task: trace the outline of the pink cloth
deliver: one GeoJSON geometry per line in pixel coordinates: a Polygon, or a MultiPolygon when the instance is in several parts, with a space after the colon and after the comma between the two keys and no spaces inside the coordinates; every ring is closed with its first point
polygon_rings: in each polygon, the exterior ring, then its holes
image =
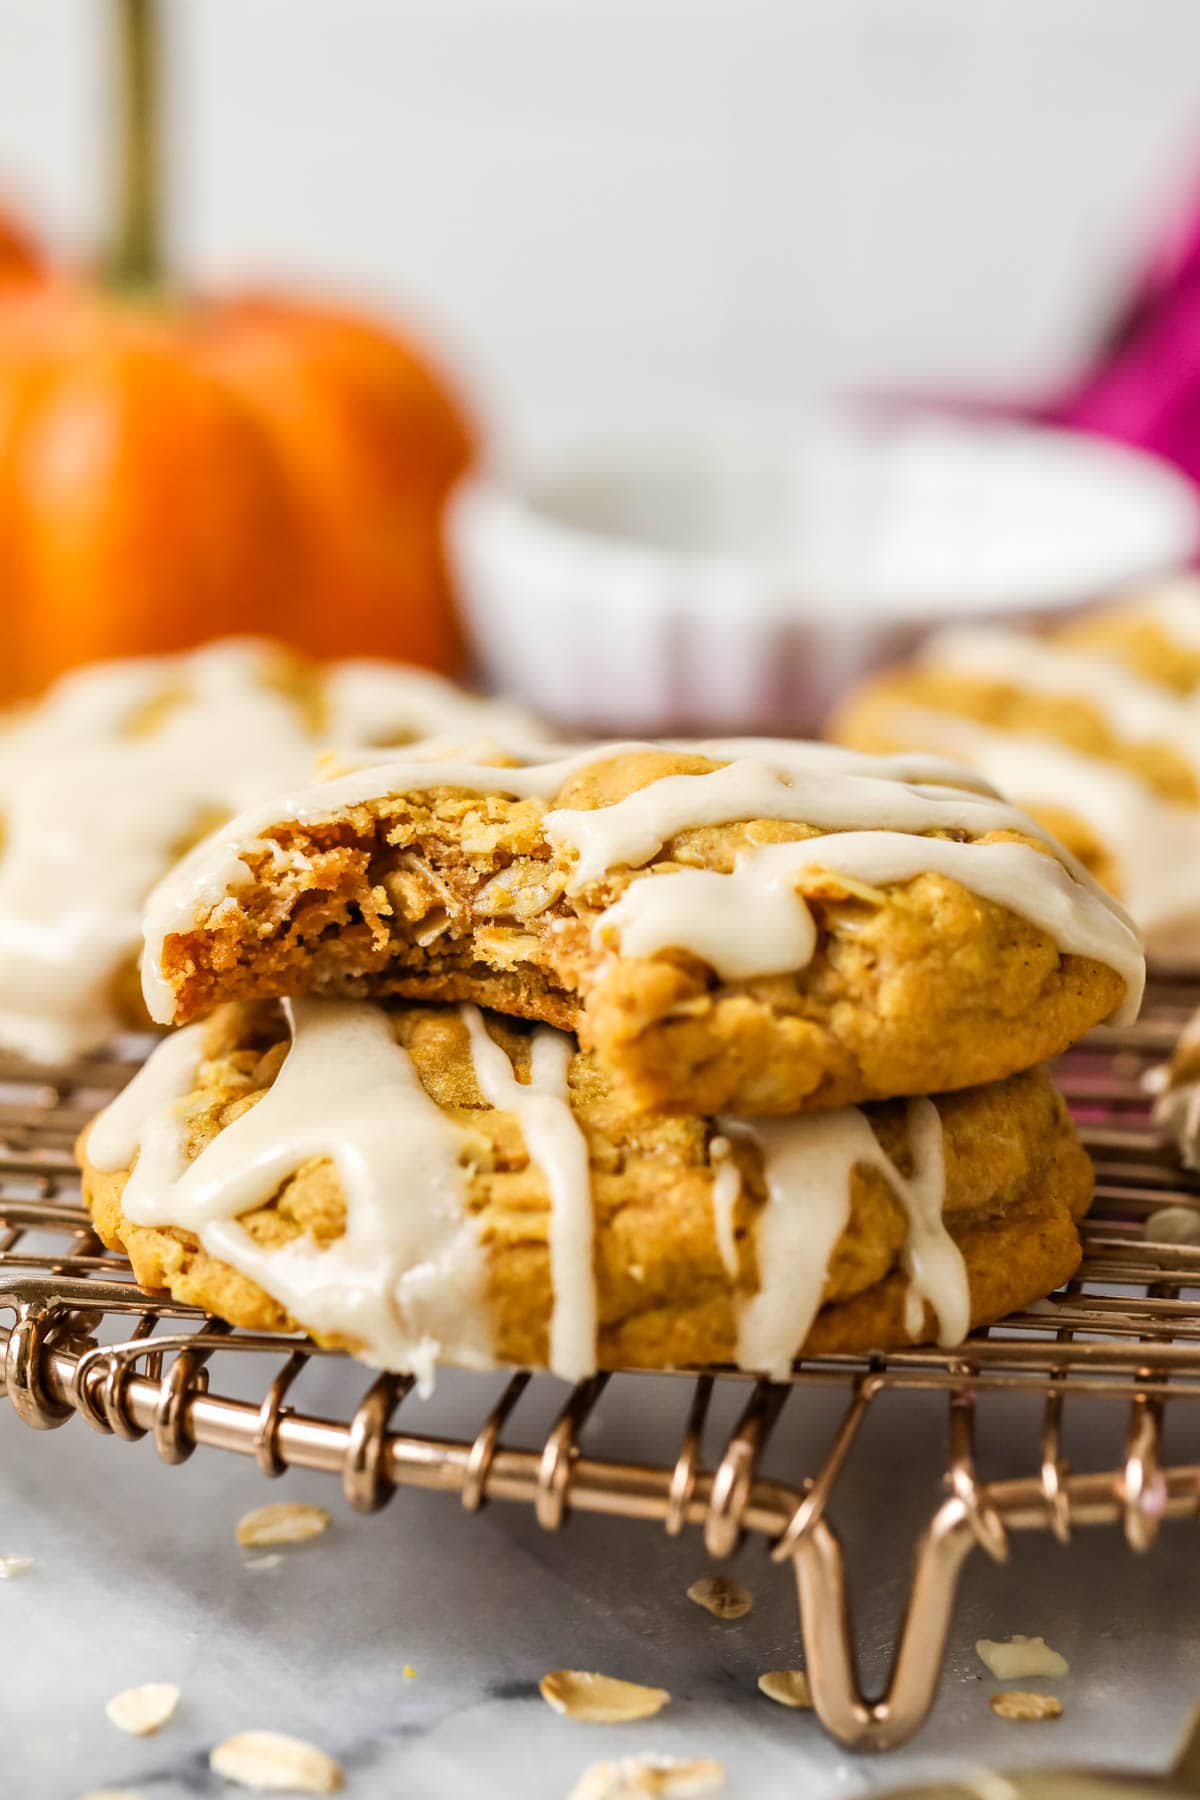
{"type": "Polygon", "coordinates": [[[1036,418],[1112,437],[1156,453],[1180,467],[1200,485],[1200,196],[1197,192],[1153,250],[1142,273],[1089,366],[1060,396],[1031,411],[1036,418]]]}

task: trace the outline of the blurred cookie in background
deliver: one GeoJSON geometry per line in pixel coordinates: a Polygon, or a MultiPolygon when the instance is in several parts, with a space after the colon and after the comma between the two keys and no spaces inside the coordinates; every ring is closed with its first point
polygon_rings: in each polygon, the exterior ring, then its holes
{"type": "Polygon", "coordinates": [[[827,731],[836,741],[868,750],[924,749],[959,757],[1055,831],[1096,876],[1122,898],[1146,938],[1148,953],[1161,964],[1200,968],[1200,709],[1193,698],[1200,681],[1200,582],[1182,576],[1042,634],[996,626],[954,627],[932,634],[915,657],[855,688],[834,712],[827,731]]]}
{"type": "Polygon", "coordinates": [[[87,1051],[122,1029],[148,1027],[136,972],[143,903],[151,887],[186,848],[250,801],[309,778],[321,747],[371,748],[406,744],[434,734],[460,739],[535,737],[536,722],[503,703],[482,700],[426,671],[368,659],[321,666],[267,640],[222,641],[185,655],[99,663],[64,676],[38,704],[9,713],[0,738],[0,1048],[50,1063],[87,1051]]]}

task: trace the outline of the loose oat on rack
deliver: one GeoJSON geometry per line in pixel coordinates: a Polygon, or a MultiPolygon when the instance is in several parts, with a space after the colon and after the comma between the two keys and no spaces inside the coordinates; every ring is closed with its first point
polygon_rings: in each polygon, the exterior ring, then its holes
{"type": "Polygon", "coordinates": [[[728,1576],[706,1576],[692,1583],[687,1590],[687,1597],[716,1617],[727,1620],[737,1620],[747,1615],[753,1606],[753,1597],[749,1589],[739,1582],[728,1576]]]}
{"type": "Polygon", "coordinates": [[[654,1717],[672,1698],[667,1690],[640,1684],[594,1672],[565,1669],[546,1673],[539,1685],[542,1696],[555,1711],[569,1718],[590,1723],[619,1723],[654,1717]]]}
{"type": "Polygon", "coordinates": [[[764,1696],[781,1705],[797,1709],[811,1708],[813,1703],[807,1674],[801,1670],[792,1669],[765,1672],[758,1677],[757,1687],[764,1696]]]}
{"type": "Polygon", "coordinates": [[[722,1763],[710,1758],[682,1759],[667,1756],[641,1756],[591,1764],[572,1789],[567,1800],[701,1800],[720,1791],[724,1785],[725,1771],[722,1763]]]}
{"type": "Polygon", "coordinates": [[[324,1533],[333,1521],[327,1509],[312,1504],[296,1502],[269,1503],[247,1513],[239,1520],[236,1529],[236,1539],[239,1545],[246,1548],[266,1547],[305,1542],[324,1533]]]}
{"type": "Polygon", "coordinates": [[[181,1696],[180,1687],[171,1683],[149,1683],[116,1693],[106,1704],[105,1712],[112,1724],[127,1735],[144,1736],[156,1733],[171,1719],[177,1709],[181,1696]]]}
{"type": "Polygon", "coordinates": [[[210,1767],[226,1781],[253,1791],[325,1795],[340,1792],[344,1785],[344,1773],[334,1758],[311,1744],[288,1735],[266,1730],[249,1730],[234,1735],[215,1748],[209,1756],[210,1767]]]}
{"type": "Polygon", "coordinates": [[[994,1677],[1006,1681],[1028,1677],[1061,1678],[1069,1674],[1069,1665],[1066,1658],[1048,1646],[1042,1636],[1025,1636],[1018,1634],[1005,1642],[981,1638],[975,1644],[976,1653],[994,1677]]]}
{"type": "Polygon", "coordinates": [[[1061,1716],[1063,1711],[1062,1702],[1056,1696],[1030,1691],[1013,1690],[996,1693],[990,1696],[989,1705],[993,1713],[1004,1720],[1018,1722],[1029,1722],[1055,1719],[1061,1716]]]}

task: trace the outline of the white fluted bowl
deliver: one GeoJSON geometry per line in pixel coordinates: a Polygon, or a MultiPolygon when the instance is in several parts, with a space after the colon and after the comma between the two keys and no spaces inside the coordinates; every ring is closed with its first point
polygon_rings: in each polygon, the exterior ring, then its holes
{"type": "Polygon", "coordinates": [[[1183,478],[1149,456],[1093,438],[1008,424],[932,420],[883,422],[842,408],[815,418],[785,455],[740,456],[696,450],[673,456],[596,459],[520,483],[477,475],[454,496],[448,519],[449,543],[470,632],[488,680],[561,725],[605,733],[811,729],[848,680],[908,650],[930,627],[979,614],[1034,617],[1084,602],[1183,564],[1197,549],[1198,517],[1194,491],[1183,478]]]}

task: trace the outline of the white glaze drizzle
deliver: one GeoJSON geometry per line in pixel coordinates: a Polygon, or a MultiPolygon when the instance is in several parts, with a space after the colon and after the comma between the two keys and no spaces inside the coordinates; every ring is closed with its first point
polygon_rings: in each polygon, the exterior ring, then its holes
{"type": "Polygon", "coordinates": [[[942,1344],[959,1343],[970,1326],[970,1295],[965,1263],[942,1218],[945,1181],[940,1116],[930,1100],[910,1101],[907,1114],[914,1173],[906,1179],[883,1150],[864,1112],[854,1108],[753,1122],[723,1119],[721,1127],[758,1145],[768,1195],[757,1220],[756,1249],[760,1286],[741,1308],[737,1352],[738,1366],[785,1380],[818,1314],[833,1252],[850,1219],[852,1172],[860,1166],[879,1169],[905,1208],[910,1225],[903,1261],[909,1280],[904,1318],[911,1337],[920,1334],[926,1302],[934,1312],[942,1344]]]}
{"type": "MultiPolygon", "coordinates": [[[[57,1061],[89,1047],[118,1029],[113,983],[140,943],[144,897],[208,814],[237,812],[253,800],[307,776],[321,740],[294,703],[270,684],[280,668],[280,653],[268,644],[247,640],[214,644],[184,656],[137,659],[97,665],[69,674],[0,736],[0,1043],[31,1056],[57,1061]],[[141,713],[161,700],[165,714],[142,735],[130,735],[141,713]]],[[[375,739],[384,730],[423,732],[434,725],[513,730],[520,715],[456,691],[439,678],[382,664],[354,663],[328,673],[330,729],[349,745],[375,739]]]]}
{"type": "Polygon", "coordinates": [[[852,752],[844,746],[818,740],[796,740],[754,737],[668,740],[670,747],[720,760],[753,760],[795,774],[855,775],[918,784],[963,788],[996,799],[1002,798],[974,771],[951,758],[922,751],[902,751],[891,753],[852,752]]]}
{"type": "MultiPolygon", "coordinates": [[[[691,825],[760,816],[809,822],[809,811],[840,825],[869,819],[908,874],[876,878],[899,880],[944,864],[943,851],[953,850],[954,875],[963,885],[1044,924],[1065,951],[1086,938],[1090,954],[1122,971],[1128,986],[1126,1013],[1139,995],[1143,976],[1135,935],[1121,908],[1057,845],[1054,856],[989,854],[1002,845],[950,844],[905,834],[934,829],[1014,831],[1053,843],[1026,815],[972,789],[906,781],[921,759],[899,758],[894,780],[880,779],[888,760],[822,746],[785,745],[775,765],[743,758],[711,773],[665,777],[604,809],[552,809],[546,820],[562,845],[576,848],[583,879],[621,859],[630,867],[649,859],[671,834],[691,825]]],[[[282,821],[316,825],[345,810],[395,795],[451,788],[477,793],[548,799],[589,766],[647,746],[598,744],[554,760],[503,769],[462,760],[431,761],[416,757],[363,767],[250,810],[191,852],[155,890],[146,909],[143,985],[149,1011],[162,1023],[170,1022],[175,999],[160,966],[166,937],[195,927],[252,878],[247,856],[270,849],[270,834],[282,821]]],[[[776,919],[774,973],[802,967],[812,955],[811,920],[772,878],[764,891],[776,919]],[[795,961],[778,962],[786,922],[795,961]]],[[[603,917],[608,925],[652,907],[664,922],[685,874],[706,882],[714,901],[725,892],[724,921],[733,895],[716,884],[739,879],[759,890],[761,882],[739,877],[706,876],[701,870],[656,876],[655,887],[671,882],[659,901],[628,895],[603,917]]],[[[718,969],[745,962],[734,945],[719,960],[705,956],[718,969]]],[[[842,833],[810,841],[822,847],[856,834],[842,833]]],[[[941,783],[950,764],[931,758],[941,783]]],[[[666,936],[658,946],[693,947],[666,936]]],[[[722,951],[715,932],[704,937],[722,951]]]]}
{"type": "Polygon", "coordinates": [[[710,1139],[709,1154],[712,1167],[712,1194],[714,1233],[722,1263],[731,1280],[737,1280],[739,1264],[735,1226],[736,1209],[742,1193],[741,1171],[733,1154],[733,1148],[728,1136],[717,1134],[710,1139]]]}
{"type": "Polygon", "coordinates": [[[970,1325],[970,1293],[965,1264],[960,1250],[944,1224],[943,1211],[946,1185],[943,1125],[935,1103],[923,1096],[908,1100],[906,1116],[912,1174],[905,1179],[885,1157],[891,1183],[906,1209],[910,1226],[902,1263],[909,1278],[906,1300],[906,1329],[914,1341],[923,1334],[925,1305],[933,1311],[938,1322],[939,1342],[945,1345],[958,1343],[966,1336],[970,1325]]]}
{"type": "Polygon", "coordinates": [[[1141,944],[1135,928],[1092,882],[1082,883],[1057,859],[1027,845],[1009,842],[975,843],[912,836],[890,831],[839,832],[792,843],[771,845],[743,855],[730,875],[690,868],[634,880],[619,900],[601,913],[593,928],[596,943],[631,956],[649,956],[666,949],[687,950],[709,964],[723,980],[745,980],[792,972],[810,962],[816,943],[816,923],[796,885],[826,872],[878,886],[910,880],[934,871],[958,882],[974,894],[1011,909],[1046,932],[1064,952],[1094,959],[1113,967],[1125,982],[1125,994],[1112,1019],[1125,1024],[1137,1016],[1145,975],[1141,944]]]}
{"type": "Polygon", "coordinates": [[[994,730],[958,715],[930,709],[897,706],[887,714],[887,730],[915,743],[927,743],[967,759],[1023,806],[1051,806],[1078,817],[1111,852],[1119,870],[1123,899],[1153,955],[1178,964],[1200,962],[1200,809],[1167,802],[1132,771],[1117,763],[1084,754],[1043,736],[994,730]]]}
{"type": "Polygon", "coordinates": [[[1138,675],[1099,650],[1068,649],[1047,639],[997,627],[960,627],[935,633],[922,649],[921,662],[929,666],[1046,695],[1077,699],[1102,716],[1116,735],[1132,743],[1160,745],[1175,750],[1200,778],[1200,709],[1187,700],[1138,675]]]}
{"type": "Polygon", "coordinates": [[[203,1051],[200,1036],[181,1034],[161,1045],[134,1083],[92,1126],[87,1151],[97,1169],[133,1168],[122,1197],[123,1212],[134,1224],[189,1229],[208,1253],[246,1275],[313,1332],[349,1338],[375,1366],[414,1374],[427,1392],[439,1359],[482,1368],[492,1365],[483,1255],[464,1198],[471,1138],[425,1093],[409,1054],[396,1042],[387,1013],[367,1002],[303,1001],[291,1006],[292,1044],[275,1080],[254,1105],[219,1132],[192,1162],[185,1161],[179,1099],[190,1090],[203,1051]],[[260,1246],[239,1221],[243,1214],[265,1204],[302,1165],[324,1157],[334,1164],[346,1203],[345,1235],[322,1249],[306,1237],[273,1247],[260,1246]]]}
{"type": "Polygon", "coordinates": [[[185,1165],[177,1112],[178,1102],[192,1090],[204,1057],[205,1026],[196,1023],[176,1031],[159,1043],[122,1091],[93,1119],[87,1134],[87,1158],[96,1169],[106,1172],[125,1171],[137,1160],[141,1170],[138,1183],[145,1188],[165,1188],[175,1181],[185,1165]]]}
{"type": "Polygon", "coordinates": [[[554,1373],[576,1382],[593,1372],[596,1365],[597,1311],[593,1256],[593,1216],[590,1159],[586,1138],[570,1106],[568,1071],[576,1048],[571,1037],[550,1027],[539,1027],[532,1035],[530,1080],[520,1082],[506,1053],[487,1031],[479,1008],[465,1004],[459,1010],[467,1027],[474,1070],[481,1091],[492,1108],[513,1113],[519,1121],[529,1157],[545,1181],[551,1200],[548,1231],[553,1297],[550,1331],[549,1366],[554,1373]]]}
{"type": "Polygon", "coordinates": [[[376,659],[348,659],[330,666],[321,685],[325,719],[322,736],[333,745],[391,745],[438,735],[473,738],[489,737],[514,748],[532,747],[546,738],[545,729],[529,714],[516,705],[470,693],[437,674],[376,659]]]}
{"type": "Polygon", "coordinates": [[[710,773],[676,775],[655,781],[608,806],[591,809],[553,809],[544,816],[543,829],[553,847],[573,849],[578,857],[568,889],[574,893],[616,867],[643,867],[665,843],[685,829],[756,819],[802,822],[822,828],[884,827],[895,832],[962,830],[977,835],[998,831],[1020,831],[1053,845],[1051,837],[1015,808],[999,800],[955,787],[920,785],[855,772],[854,777],[831,780],[828,771],[806,773],[758,760],[738,759],[710,773]]]}
{"type": "Polygon", "coordinates": [[[1180,577],[1138,597],[1131,607],[1120,609],[1122,613],[1129,610],[1145,617],[1157,626],[1174,643],[1189,650],[1200,651],[1200,581],[1189,577],[1180,577]]]}

